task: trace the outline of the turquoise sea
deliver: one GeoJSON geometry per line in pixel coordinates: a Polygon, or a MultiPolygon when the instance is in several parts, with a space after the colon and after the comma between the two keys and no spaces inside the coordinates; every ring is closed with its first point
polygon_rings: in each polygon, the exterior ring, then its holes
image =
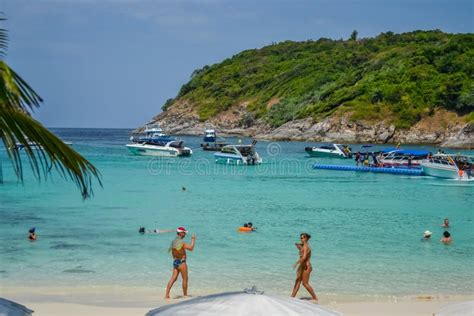
{"type": "MultiPolygon", "coordinates": [[[[295,275],[292,266],[299,256],[294,245],[302,231],[311,234],[313,274],[312,283],[319,295],[379,297],[431,294],[474,294],[474,183],[421,177],[319,170],[312,170],[311,165],[316,162],[353,164],[353,161],[308,158],[303,149],[311,143],[293,142],[257,142],[257,149],[265,161],[261,166],[228,166],[215,164],[212,153],[199,150],[200,137],[183,137],[187,145],[195,149],[192,158],[168,159],[133,156],[125,147],[130,135],[128,129],[52,129],[63,140],[73,142],[73,146],[99,168],[102,175],[103,188],[96,184],[94,197],[83,202],[75,185],[56,175],[40,183],[33,178],[26,165],[25,183],[21,185],[14,176],[4,149],[0,149],[0,158],[3,164],[4,182],[0,187],[0,289],[6,290],[17,287],[141,287],[162,295],[172,269],[172,261],[167,250],[174,233],[138,235],[138,227],[169,229],[184,226],[197,236],[195,251],[187,256],[190,269],[190,293],[211,293],[241,289],[253,285],[273,294],[290,295],[295,275]],[[446,216],[450,219],[453,244],[446,246],[438,242],[444,229],[440,226],[446,216]],[[237,228],[248,220],[258,227],[257,232],[249,234],[238,233],[237,228]],[[36,243],[26,239],[28,228],[36,226],[39,239],[36,243]],[[421,238],[425,230],[433,231],[432,240],[423,242],[421,238]]],[[[180,295],[180,287],[178,283],[173,292],[180,295]]],[[[435,152],[438,148],[418,146],[435,152]]],[[[304,288],[299,294],[306,296],[304,288]]],[[[353,149],[361,148],[354,143],[353,149]]]]}

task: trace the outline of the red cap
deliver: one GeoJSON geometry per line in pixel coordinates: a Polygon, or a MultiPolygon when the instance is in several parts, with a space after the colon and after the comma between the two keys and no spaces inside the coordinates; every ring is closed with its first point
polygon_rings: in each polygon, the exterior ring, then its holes
{"type": "Polygon", "coordinates": [[[176,230],[177,233],[187,233],[188,231],[183,227],[178,227],[176,230]]]}

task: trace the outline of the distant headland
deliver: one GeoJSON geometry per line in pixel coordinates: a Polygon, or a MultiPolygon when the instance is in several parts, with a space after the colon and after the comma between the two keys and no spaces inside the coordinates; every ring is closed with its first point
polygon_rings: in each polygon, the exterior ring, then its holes
{"type": "Polygon", "coordinates": [[[390,143],[427,143],[456,148],[474,148],[474,34],[450,34],[435,30],[395,34],[391,32],[382,33],[374,38],[358,39],[356,30],[348,40],[333,40],[324,38],[302,42],[285,41],[257,49],[246,50],[214,65],[206,66],[193,72],[189,81],[183,85],[175,98],[167,100],[163,107],[163,111],[150,121],[161,124],[168,133],[176,134],[201,135],[205,127],[213,127],[223,135],[238,135],[254,137],[258,139],[390,143]]]}

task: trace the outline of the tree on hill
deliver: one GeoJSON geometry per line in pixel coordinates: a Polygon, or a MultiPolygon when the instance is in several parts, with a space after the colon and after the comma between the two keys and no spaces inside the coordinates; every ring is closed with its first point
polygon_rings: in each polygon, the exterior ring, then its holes
{"type": "Polygon", "coordinates": [[[355,30],[351,33],[350,38],[351,41],[355,41],[357,40],[358,32],[359,31],[355,30]]]}

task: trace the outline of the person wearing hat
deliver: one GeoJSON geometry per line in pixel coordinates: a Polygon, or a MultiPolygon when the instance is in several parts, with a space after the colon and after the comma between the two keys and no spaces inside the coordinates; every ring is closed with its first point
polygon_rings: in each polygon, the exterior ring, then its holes
{"type": "Polygon", "coordinates": [[[425,231],[423,236],[423,240],[429,240],[432,234],[432,231],[431,233],[428,229],[427,231],[425,231]]]}
{"type": "Polygon", "coordinates": [[[195,244],[196,237],[193,233],[191,240],[191,244],[188,244],[183,241],[188,231],[183,227],[180,227],[176,229],[177,236],[172,242],[168,251],[171,252],[173,259],[173,270],[171,278],[167,285],[165,297],[166,299],[170,299],[170,291],[180,273],[182,277],[182,281],[183,295],[187,297],[188,281],[188,272],[186,260],[186,250],[193,251],[195,244]]]}
{"type": "Polygon", "coordinates": [[[37,228],[33,227],[29,229],[29,233],[28,238],[30,241],[34,241],[37,240],[37,236],[35,232],[35,229],[37,228]]]}

